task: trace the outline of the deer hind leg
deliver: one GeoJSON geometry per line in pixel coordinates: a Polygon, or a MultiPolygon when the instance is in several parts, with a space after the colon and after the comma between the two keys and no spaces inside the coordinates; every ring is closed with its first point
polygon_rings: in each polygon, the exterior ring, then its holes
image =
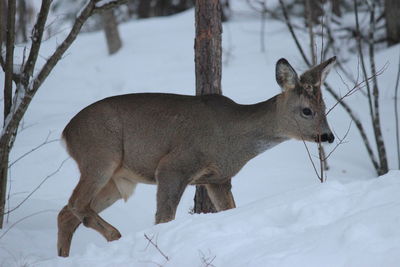
{"type": "Polygon", "coordinates": [[[58,215],[58,235],[57,246],[58,256],[65,257],[69,256],[70,247],[73,234],[80,224],[80,220],[71,212],[68,206],[64,206],[58,215]]]}
{"type": "Polygon", "coordinates": [[[104,163],[98,160],[95,164],[87,165],[85,166],[90,166],[89,168],[81,170],[81,179],[71,195],[68,205],[69,209],[73,212],[84,225],[97,231],[105,237],[107,241],[111,241],[119,239],[121,236],[118,230],[101,218],[91,206],[92,202],[104,186],[110,181],[112,176],[117,168],[117,164],[104,163]],[[92,166],[96,166],[97,169],[91,169],[92,166]]]}
{"type": "MultiPolygon", "coordinates": [[[[81,223],[81,222],[69,208],[68,206],[65,206],[60,212],[58,216],[58,241],[57,243],[58,255],[64,257],[68,257],[70,249],[72,237],[75,231],[81,223]]],[[[113,204],[117,200],[121,199],[121,195],[113,179],[111,179],[101,190],[93,200],[90,205],[95,212],[99,213],[113,204]]]]}
{"type": "Polygon", "coordinates": [[[218,211],[226,210],[231,209],[236,207],[234,199],[231,190],[231,180],[229,180],[229,181],[223,184],[206,184],[206,188],[209,196],[212,202],[218,211]]]}

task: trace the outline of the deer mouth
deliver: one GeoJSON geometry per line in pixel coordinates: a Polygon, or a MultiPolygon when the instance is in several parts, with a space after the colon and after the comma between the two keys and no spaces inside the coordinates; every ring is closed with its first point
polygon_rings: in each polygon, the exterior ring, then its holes
{"type": "Polygon", "coordinates": [[[333,142],[335,138],[333,134],[331,133],[323,133],[325,134],[317,135],[315,138],[315,142],[326,142],[333,143],[333,142]]]}

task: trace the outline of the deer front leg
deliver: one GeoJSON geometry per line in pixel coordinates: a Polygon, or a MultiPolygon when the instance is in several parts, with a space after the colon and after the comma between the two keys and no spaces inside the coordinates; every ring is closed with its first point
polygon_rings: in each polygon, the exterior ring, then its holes
{"type": "Polygon", "coordinates": [[[207,191],[210,198],[212,202],[218,211],[226,210],[231,209],[236,207],[234,199],[231,190],[231,181],[229,178],[229,181],[225,183],[221,184],[206,184],[207,191]]]}
{"type": "Polygon", "coordinates": [[[173,152],[164,156],[160,161],[155,172],[155,176],[157,183],[157,209],[155,219],[155,224],[164,223],[173,220],[175,217],[177,207],[184,191],[186,187],[190,182],[202,168],[203,164],[203,160],[200,158],[195,158],[193,153],[183,153],[179,151],[175,153],[173,152]]]}
{"type": "Polygon", "coordinates": [[[165,173],[160,173],[160,177],[157,179],[158,183],[157,188],[157,209],[155,219],[155,224],[169,222],[175,218],[176,210],[182,195],[185,189],[188,184],[187,177],[182,177],[179,173],[169,172],[163,172],[165,173]]]}

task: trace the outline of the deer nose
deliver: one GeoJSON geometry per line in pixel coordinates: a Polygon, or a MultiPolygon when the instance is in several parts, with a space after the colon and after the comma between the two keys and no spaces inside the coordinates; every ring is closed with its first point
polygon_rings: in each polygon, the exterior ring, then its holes
{"type": "Polygon", "coordinates": [[[331,133],[327,134],[329,133],[325,133],[320,136],[320,141],[322,142],[326,142],[327,140],[330,144],[331,143],[333,142],[335,138],[333,134],[331,133]]]}

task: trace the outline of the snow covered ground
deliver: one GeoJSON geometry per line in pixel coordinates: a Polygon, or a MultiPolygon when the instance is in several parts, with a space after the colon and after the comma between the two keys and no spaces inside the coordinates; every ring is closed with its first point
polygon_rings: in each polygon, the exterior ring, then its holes
{"type": "MultiPolygon", "coordinates": [[[[109,244],[95,231],[81,226],[74,235],[70,258],[57,258],[56,247],[56,215],[67,201],[80,175],[72,159],[68,159],[58,172],[48,178],[32,196],[10,215],[4,229],[0,231],[0,266],[219,266],[398,266],[400,261],[400,172],[394,170],[377,179],[356,129],[352,127],[345,143],[338,148],[329,160],[328,182],[322,184],[317,180],[302,143],[297,141],[288,141],[268,151],[249,162],[233,180],[233,192],[238,208],[216,214],[189,215],[195,188],[189,187],[182,198],[175,221],[154,226],[155,200],[155,186],[141,184],[127,203],[120,201],[102,213],[103,217],[121,231],[123,238],[109,244]],[[145,239],[145,234],[155,242],[168,260],[145,239]]],[[[45,140],[49,134],[49,139],[58,139],[64,126],[80,109],[95,101],[111,95],[135,92],[163,92],[194,94],[194,14],[191,10],[175,16],[134,21],[120,26],[124,47],[118,54],[108,57],[102,32],[81,35],[39,91],[28,111],[11,156],[12,162],[45,140]]],[[[274,21],[267,22],[267,51],[260,54],[259,37],[259,18],[240,1],[233,1],[234,15],[232,20],[224,25],[223,42],[225,64],[223,68],[223,92],[239,103],[253,103],[262,101],[280,92],[275,80],[275,62],[283,56],[300,72],[306,69],[284,24],[274,21]]],[[[60,142],[51,142],[15,163],[11,169],[9,209],[15,207],[68,157],[60,142]]],[[[378,68],[388,63],[388,67],[379,78],[381,88],[382,124],[391,169],[396,169],[393,100],[399,45],[377,53],[378,68]]],[[[328,117],[331,127],[339,136],[343,136],[351,121],[339,106],[328,117]]],[[[347,99],[362,121],[369,123],[366,99],[359,93],[347,99]]],[[[57,36],[43,43],[41,62],[53,51],[61,36],[57,36]]],[[[348,89],[334,70],[327,79],[342,94],[348,89]]],[[[357,60],[356,56],[346,65],[356,70],[357,60]]],[[[335,101],[325,92],[328,109],[335,101]]],[[[372,128],[367,126],[367,134],[372,137],[372,128]]],[[[316,154],[315,144],[309,144],[310,149],[316,154]]],[[[305,35],[300,36],[305,44],[308,39],[305,35]]]]}

